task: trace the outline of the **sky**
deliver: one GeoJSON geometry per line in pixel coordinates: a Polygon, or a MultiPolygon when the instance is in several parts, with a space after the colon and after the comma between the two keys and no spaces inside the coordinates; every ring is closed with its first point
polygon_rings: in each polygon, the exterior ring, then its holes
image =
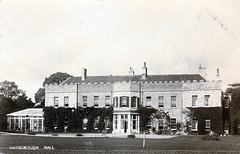
{"type": "Polygon", "coordinates": [[[87,68],[88,75],[127,75],[130,67],[134,68],[135,74],[141,74],[141,68],[146,61],[148,69],[148,74],[179,74],[198,73],[198,69],[199,65],[206,67],[209,80],[214,80],[216,76],[216,69],[219,67],[223,90],[228,84],[240,82],[240,10],[240,0],[127,0],[54,0],[50,1],[46,0],[10,0],[0,0],[0,82],[5,80],[13,81],[22,89],[26,91],[27,96],[34,101],[34,95],[41,86],[45,78],[56,72],[65,72],[75,76],[82,76],[82,68],[87,68]]]}

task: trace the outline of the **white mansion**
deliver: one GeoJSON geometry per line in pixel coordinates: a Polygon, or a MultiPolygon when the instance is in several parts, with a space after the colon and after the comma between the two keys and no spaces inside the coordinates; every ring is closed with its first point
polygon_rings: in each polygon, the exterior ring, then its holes
{"type": "MultiPolygon", "coordinates": [[[[157,75],[148,75],[147,70],[146,63],[144,63],[141,75],[135,75],[133,70],[131,67],[128,75],[124,76],[87,76],[87,70],[83,69],[81,77],[73,77],[69,78],[60,84],[55,84],[45,85],[45,106],[72,108],[81,107],[92,107],[99,108],[113,106],[113,118],[112,127],[113,133],[140,133],[139,124],[139,115],[136,111],[140,104],[147,107],[151,107],[169,112],[171,129],[176,129],[176,123],[186,122],[182,111],[187,108],[199,109],[203,110],[205,108],[210,111],[214,108],[221,108],[221,80],[208,82],[202,74],[157,75]]],[[[192,130],[197,132],[201,130],[206,132],[223,126],[215,126],[215,120],[209,113],[201,116],[195,115],[192,126],[192,130]]],[[[163,128],[163,123],[160,121],[150,123],[152,128],[153,127],[157,130],[163,128]]],[[[200,71],[202,71],[200,66],[200,71]]]]}

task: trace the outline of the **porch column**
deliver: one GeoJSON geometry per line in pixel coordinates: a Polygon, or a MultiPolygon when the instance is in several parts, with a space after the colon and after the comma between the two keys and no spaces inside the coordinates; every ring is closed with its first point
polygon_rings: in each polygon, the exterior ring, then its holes
{"type": "Polygon", "coordinates": [[[128,114],[128,128],[127,133],[131,133],[131,129],[132,131],[131,126],[131,116],[132,115],[128,114]]]}
{"type": "Polygon", "coordinates": [[[33,119],[34,118],[30,117],[30,131],[33,131],[33,119]]]}
{"type": "Polygon", "coordinates": [[[19,127],[22,132],[22,115],[21,117],[20,115],[19,120],[20,127],[19,127]]]}
{"type": "Polygon", "coordinates": [[[122,119],[121,118],[121,114],[119,114],[118,117],[118,130],[121,131],[121,127],[122,123],[121,124],[122,119]]]}
{"type": "Polygon", "coordinates": [[[139,115],[136,116],[137,120],[137,132],[140,133],[140,129],[138,128],[140,128],[139,123],[139,115]]]}
{"type": "Polygon", "coordinates": [[[41,117],[42,121],[42,131],[44,131],[44,119],[42,118],[41,117]]]}
{"type": "Polygon", "coordinates": [[[8,130],[11,130],[11,116],[10,116],[8,117],[7,117],[9,125],[8,126],[8,130]]]}

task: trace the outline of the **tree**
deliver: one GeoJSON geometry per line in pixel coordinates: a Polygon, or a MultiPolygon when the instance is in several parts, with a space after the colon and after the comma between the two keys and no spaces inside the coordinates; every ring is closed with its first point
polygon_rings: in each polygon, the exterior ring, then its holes
{"type": "Polygon", "coordinates": [[[163,119],[164,124],[162,125],[166,126],[162,129],[166,130],[171,128],[169,127],[170,125],[170,119],[169,112],[164,112],[164,110],[159,110],[157,111],[151,115],[151,119],[153,120],[157,120],[159,123],[161,119],[162,121],[163,119]]]}
{"type": "Polygon", "coordinates": [[[194,112],[190,109],[186,108],[184,108],[182,112],[185,123],[183,123],[182,127],[185,127],[183,128],[185,132],[190,133],[191,133],[191,129],[192,123],[194,117],[193,116],[194,112]]]}
{"type": "Polygon", "coordinates": [[[240,107],[240,83],[230,84],[231,87],[226,90],[227,93],[231,93],[231,99],[229,107],[230,119],[230,126],[232,126],[231,130],[232,134],[238,134],[238,128],[240,124],[240,111],[239,113],[240,107]]]}
{"type": "Polygon", "coordinates": [[[29,108],[31,108],[35,105],[34,104],[31,100],[31,99],[26,96],[26,94],[22,94],[24,95],[18,97],[15,101],[15,103],[16,107],[14,107],[18,110],[29,108]]]}
{"type": "Polygon", "coordinates": [[[45,84],[61,83],[67,79],[68,78],[73,76],[71,75],[70,75],[67,73],[66,73],[59,72],[55,73],[51,75],[50,76],[45,78],[45,81],[44,79],[42,86],[44,87],[39,88],[37,92],[35,94],[35,102],[40,105],[36,106],[38,107],[44,107],[45,97],[45,87],[44,89],[45,84]]]}
{"type": "Polygon", "coordinates": [[[2,82],[0,82],[0,94],[1,96],[13,99],[19,98],[18,97],[23,95],[26,92],[22,91],[24,90],[18,89],[18,87],[15,82],[11,82],[6,80],[2,82]]]}
{"type": "Polygon", "coordinates": [[[152,108],[148,108],[141,105],[138,107],[137,113],[138,111],[139,115],[140,123],[139,121],[140,132],[142,132],[148,130],[147,125],[147,124],[151,119],[151,115],[157,111],[156,109],[152,108]]]}
{"type": "Polygon", "coordinates": [[[7,127],[7,121],[6,114],[23,109],[33,107],[34,103],[30,100],[32,99],[28,99],[24,91],[20,89],[18,89],[18,84],[17,86],[15,82],[3,81],[5,82],[0,82],[0,130],[4,130],[5,131],[7,127]]]}
{"type": "Polygon", "coordinates": [[[67,79],[67,78],[72,77],[72,76],[67,73],[66,73],[59,72],[55,73],[51,75],[49,76],[51,77],[45,78],[45,79],[43,83],[43,85],[44,87],[46,83],[47,84],[59,83],[57,84],[61,83],[67,79]]]}

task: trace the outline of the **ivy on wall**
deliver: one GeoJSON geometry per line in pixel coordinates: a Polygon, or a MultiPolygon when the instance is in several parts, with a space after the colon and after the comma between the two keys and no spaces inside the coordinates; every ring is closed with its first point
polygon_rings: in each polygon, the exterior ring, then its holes
{"type": "Polygon", "coordinates": [[[139,124],[140,128],[140,132],[142,132],[146,130],[148,130],[147,125],[148,121],[152,120],[151,119],[151,115],[157,111],[156,109],[152,108],[145,107],[143,106],[139,106],[138,110],[137,111],[139,114],[139,121],[140,119],[139,124]]]}
{"type": "Polygon", "coordinates": [[[61,107],[57,108],[51,107],[44,107],[43,112],[44,110],[44,121],[45,131],[48,132],[62,132],[65,130],[69,132],[92,132],[101,131],[105,129],[105,125],[104,121],[107,117],[110,121],[111,124],[112,122],[113,109],[112,107],[106,108],[97,108],[91,107],[83,108],[79,107],[75,109],[76,108],[65,108],[61,107]],[[100,118],[97,125],[98,129],[96,130],[94,129],[94,125],[93,125],[96,118],[100,117],[98,118],[100,118]],[[87,129],[83,131],[83,121],[86,117],[87,119],[87,129]]]}
{"type": "Polygon", "coordinates": [[[189,108],[193,114],[193,116],[197,121],[198,119],[198,134],[199,134],[203,135],[209,133],[205,131],[205,120],[208,119],[210,120],[211,124],[211,130],[219,134],[223,133],[223,118],[222,111],[223,113],[222,107],[210,107],[208,108],[204,107],[201,107],[197,108],[189,108]]]}

